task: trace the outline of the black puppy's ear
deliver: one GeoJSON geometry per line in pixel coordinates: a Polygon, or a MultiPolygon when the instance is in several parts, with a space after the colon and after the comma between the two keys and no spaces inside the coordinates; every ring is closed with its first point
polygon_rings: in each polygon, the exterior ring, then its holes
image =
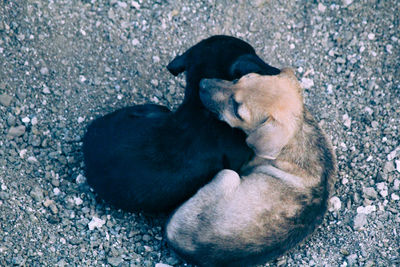
{"type": "Polygon", "coordinates": [[[230,69],[230,74],[231,74],[233,78],[239,78],[249,73],[257,73],[263,75],[276,75],[280,73],[280,70],[267,64],[260,59],[257,55],[249,54],[248,55],[244,55],[239,57],[232,65],[230,69]]]}
{"type": "Polygon", "coordinates": [[[177,56],[167,65],[167,70],[168,68],[169,72],[175,76],[176,76],[186,70],[186,52],[185,54],[177,56]]]}

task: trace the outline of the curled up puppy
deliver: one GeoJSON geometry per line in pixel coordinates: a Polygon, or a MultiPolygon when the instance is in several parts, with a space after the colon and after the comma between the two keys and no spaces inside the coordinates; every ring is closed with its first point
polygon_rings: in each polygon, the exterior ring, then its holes
{"type": "Polygon", "coordinates": [[[192,196],[197,190],[207,183],[223,168],[238,170],[253,157],[253,152],[246,144],[245,135],[241,130],[232,128],[215,117],[202,104],[199,95],[199,83],[202,78],[218,78],[228,80],[233,80],[252,72],[271,75],[278,74],[279,70],[267,64],[257,56],[253,47],[244,41],[230,36],[218,35],[201,41],[170,62],[167,67],[174,76],[184,71],[186,75],[185,97],[183,102],[174,112],[165,107],[153,104],[137,105],[123,108],[96,119],[89,125],[83,140],[83,151],[86,175],[88,183],[100,197],[117,208],[133,212],[141,211],[150,213],[170,211],[192,196]]]}
{"type": "Polygon", "coordinates": [[[203,266],[247,266],[276,258],[301,241],[321,223],[326,210],[330,189],[336,174],[335,159],[329,142],[315,120],[303,104],[301,88],[292,70],[284,69],[278,76],[266,76],[255,74],[249,74],[234,82],[215,79],[202,79],[200,86],[200,97],[204,105],[218,117],[233,127],[242,129],[247,135],[246,143],[254,150],[256,155],[252,161],[245,165],[239,174],[234,171],[226,169],[219,172],[211,182],[203,187],[191,198],[175,211],[167,224],[166,233],[169,244],[184,258],[203,266]]]}

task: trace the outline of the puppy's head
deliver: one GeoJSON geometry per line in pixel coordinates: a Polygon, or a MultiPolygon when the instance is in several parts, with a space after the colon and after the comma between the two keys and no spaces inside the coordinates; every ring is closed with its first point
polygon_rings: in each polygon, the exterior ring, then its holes
{"type": "Polygon", "coordinates": [[[214,79],[203,79],[200,84],[200,98],[206,108],[213,112],[222,120],[226,122],[232,127],[236,127],[242,129],[248,136],[246,141],[249,146],[254,149],[256,155],[265,158],[272,159],[276,158],[283,147],[291,140],[298,129],[303,111],[303,102],[300,85],[291,69],[283,69],[279,75],[273,76],[265,76],[252,73],[244,76],[239,80],[233,82],[229,81],[214,79]]]}
{"type": "Polygon", "coordinates": [[[244,41],[234,37],[221,35],[216,35],[201,41],[189,49],[183,54],[176,57],[168,64],[167,69],[175,76],[185,71],[188,71],[187,75],[192,77],[188,77],[198,83],[202,78],[217,78],[229,80],[237,79],[246,74],[252,72],[273,75],[278,74],[279,70],[265,63],[256,55],[253,47],[244,41]]]}

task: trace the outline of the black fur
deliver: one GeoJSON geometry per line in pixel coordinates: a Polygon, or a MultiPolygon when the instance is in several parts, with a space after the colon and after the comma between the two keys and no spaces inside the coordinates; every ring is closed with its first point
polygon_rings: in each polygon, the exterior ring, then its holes
{"type": "Polygon", "coordinates": [[[170,210],[191,196],[220,170],[226,168],[237,170],[252,157],[253,153],[246,145],[244,133],[237,129],[233,129],[210,114],[203,106],[199,98],[199,83],[202,78],[215,78],[234,80],[250,72],[257,72],[263,74],[279,74],[279,70],[268,65],[261,60],[249,44],[236,38],[227,36],[214,36],[200,42],[181,55],[176,57],[167,67],[174,76],[186,70],[186,80],[185,97],[183,103],[175,112],[170,112],[166,107],[155,105],[141,105],[121,109],[97,119],[90,124],[83,140],[83,149],[87,181],[99,196],[116,207],[129,211],[157,212],[170,210]]]}

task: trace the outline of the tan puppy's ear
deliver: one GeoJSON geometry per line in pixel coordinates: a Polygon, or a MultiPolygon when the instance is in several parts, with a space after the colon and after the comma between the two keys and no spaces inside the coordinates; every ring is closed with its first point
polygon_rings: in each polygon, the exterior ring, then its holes
{"type": "Polygon", "coordinates": [[[267,159],[276,159],[283,147],[289,142],[293,135],[293,131],[292,131],[287,127],[277,121],[273,119],[268,119],[264,124],[259,127],[254,131],[250,133],[246,140],[246,142],[254,151],[257,156],[267,159]]]}

